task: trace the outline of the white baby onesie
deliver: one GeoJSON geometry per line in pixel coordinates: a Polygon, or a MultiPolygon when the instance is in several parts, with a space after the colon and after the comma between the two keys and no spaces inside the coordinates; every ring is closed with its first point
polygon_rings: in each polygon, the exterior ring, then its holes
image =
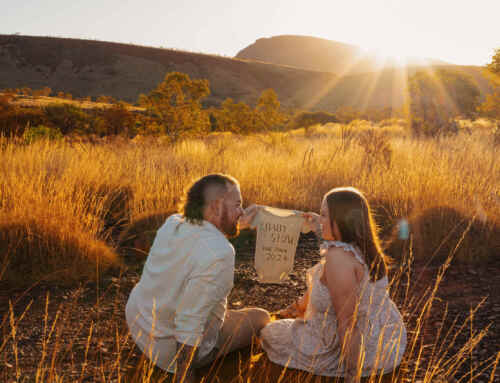
{"type": "Polygon", "coordinates": [[[255,258],[255,268],[260,282],[267,283],[279,283],[286,279],[289,273],[293,268],[296,249],[299,237],[304,220],[301,212],[262,206],[259,209],[251,225],[257,228],[257,236],[255,258]]]}

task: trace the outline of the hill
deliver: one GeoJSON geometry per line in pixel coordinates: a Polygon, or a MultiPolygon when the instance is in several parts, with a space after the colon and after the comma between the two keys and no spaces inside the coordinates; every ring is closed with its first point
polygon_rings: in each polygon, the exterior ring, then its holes
{"type": "MultiPolygon", "coordinates": [[[[344,76],[338,76],[332,73],[308,70],[286,66],[227,57],[118,43],[74,39],[9,35],[0,35],[0,89],[26,87],[37,89],[48,86],[55,92],[61,91],[80,97],[106,95],[134,103],[140,93],[147,93],[161,81],[167,72],[178,71],[186,73],[193,78],[204,78],[210,81],[211,94],[205,105],[217,105],[228,97],[254,105],[263,89],[274,88],[283,106],[334,111],[340,106],[352,106],[357,108],[390,107],[400,107],[403,103],[407,74],[413,73],[416,69],[389,68],[375,72],[344,76]]],[[[475,77],[483,92],[488,91],[487,82],[481,76],[482,68],[451,66],[457,70],[465,71],[475,77]]]]}
{"type": "MultiPolygon", "coordinates": [[[[267,38],[262,38],[237,53],[236,58],[247,59],[295,67],[304,69],[336,73],[337,75],[352,74],[379,71],[382,66],[389,67],[398,67],[403,66],[394,59],[388,59],[383,62],[375,54],[364,51],[361,47],[320,38],[308,36],[284,35],[267,38]]],[[[441,60],[410,58],[405,66],[432,65],[451,65],[441,60]]]]}

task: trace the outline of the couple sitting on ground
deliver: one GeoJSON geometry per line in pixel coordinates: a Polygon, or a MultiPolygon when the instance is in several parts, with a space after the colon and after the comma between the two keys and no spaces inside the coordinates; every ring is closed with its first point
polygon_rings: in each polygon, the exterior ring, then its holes
{"type": "Polygon", "coordinates": [[[226,310],[227,297],[233,286],[235,249],[226,238],[237,235],[239,228],[249,227],[258,209],[254,204],[244,211],[238,182],[228,175],[210,174],[196,181],[187,192],[182,214],[171,215],[158,231],[146,261],[140,281],[131,292],[126,308],[126,318],[132,337],[140,349],[157,367],[176,374],[177,381],[193,381],[195,368],[211,363],[219,356],[251,344],[253,336],[257,336],[269,359],[277,364],[325,376],[342,376],[346,382],[356,382],[363,376],[389,372],[399,365],[406,346],[406,331],[400,314],[387,292],[388,284],[386,258],[380,247],[370,209],[365,197],[354,188],[334,188],[323,197],[320,215],[304,212],[305,224],[317,228],[317,235],[324,239],[321,248],[322,260],[307,272],[308,290],[297,302],[277,313],[281,320],[271,321],[268,311],[258,308],[226,310]]]}

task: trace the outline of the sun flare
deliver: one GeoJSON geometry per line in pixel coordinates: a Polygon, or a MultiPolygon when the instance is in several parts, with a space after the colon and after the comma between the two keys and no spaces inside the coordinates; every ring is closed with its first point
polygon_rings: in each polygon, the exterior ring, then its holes
{"type": "Polygon", "coordinates": [[[378,65],[382,66],[390,66],[397,65],[395,66],[416,65],[429,65],[428,61],[423,57],[419,57],[418,50],[413,48],[408,44],[402,41],[394,41],[385,40],[381,41],[378,41],[368,45],[363,49],[363,53],[366,55],[374,58],[378,65]]]}

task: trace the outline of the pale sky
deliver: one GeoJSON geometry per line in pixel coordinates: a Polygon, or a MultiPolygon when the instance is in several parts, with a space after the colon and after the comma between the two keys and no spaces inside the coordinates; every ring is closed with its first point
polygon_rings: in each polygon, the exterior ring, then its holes
{"type": "Polygon", "coordinates": [[[500,0],[309,0],[305,1],[289,0],[100,0],[73,1],[69,0],[23,0],[15,1],[1,0],[0,12],[0,34],[14,34],[84,38],[169,48],[228,56],[234,56],[239,51],[259,38],[287,34],[314,36],[356,45],[395,56],[415,56],[439,59],[456,64],[484,65],[490,61],[495,48],[500,48],[500,0]]]}

